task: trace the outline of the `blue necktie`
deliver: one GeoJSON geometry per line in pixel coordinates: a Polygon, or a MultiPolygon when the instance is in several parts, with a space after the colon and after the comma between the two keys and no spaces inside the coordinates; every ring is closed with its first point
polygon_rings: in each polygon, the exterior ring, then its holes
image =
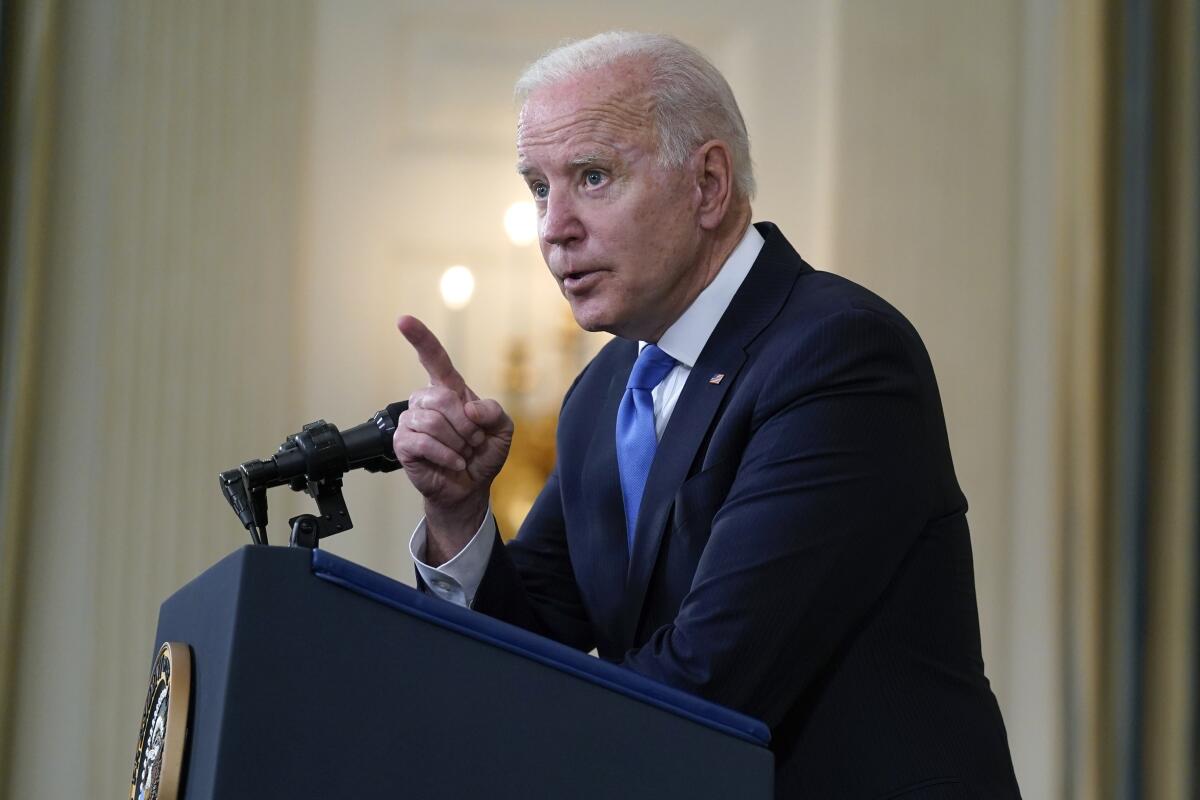
{"type": "Polygon", "coordinates": [[[651,390],[659,384],[676,365],[675,360],[655,345],[649,343],[641,351],[633,367],[617,414],[616,447],[627,526],[627,548],[632,553],[634,532],[641,500],[657,445],[652,394],[651,390]]]}

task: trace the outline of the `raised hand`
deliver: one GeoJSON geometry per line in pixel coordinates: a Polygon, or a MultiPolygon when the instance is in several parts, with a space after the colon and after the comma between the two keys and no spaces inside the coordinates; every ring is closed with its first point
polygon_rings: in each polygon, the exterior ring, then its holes
{"type": "Polygon", "coordinates": [[[396,326],[414,348],[431,384],[411,394],[408,409],[400,417],[393,440],[394,451],[414,487],[424,496],[427,528],[427,562],[434,563],[440,550],[445,559],[451,557],[469,541],[486,514],[491,484],[506,460],[513,434],[513,423],[496,400],[480,399],[466,384],[437,338],[420,320],[408,315],[399,318],[396,326]]]}

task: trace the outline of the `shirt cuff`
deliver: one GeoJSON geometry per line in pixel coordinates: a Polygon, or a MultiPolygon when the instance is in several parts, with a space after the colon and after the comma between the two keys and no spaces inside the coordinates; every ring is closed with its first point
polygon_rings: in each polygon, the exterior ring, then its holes
{"type": "Polygon", "coordinates": [[[489,505],[488,510],[480,527],[467,545],[451,559],[438,567],[429,566],[423,560],[426,549],[427,528],[425,519],[420,520],[410,539],[410,553],[418,572],[430,591],[437,597],[468,608],[472,603],[489,561],[497,532],[496,522],[489,505]]]}

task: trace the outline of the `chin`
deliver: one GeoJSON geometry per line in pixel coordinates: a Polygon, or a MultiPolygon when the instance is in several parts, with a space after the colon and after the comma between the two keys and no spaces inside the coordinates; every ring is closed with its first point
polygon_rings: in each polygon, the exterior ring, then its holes
{"type": "Polygon", "coordinates": [[[571,304],[572,314],[577,324],[582,329],[589,332],[612,332],[613,321],[608,314],[604,313],[604,309],[589,308],[587,302],[579,305],[571,304]]]}
{"type": "Polygon", "coordinates": [[[576,315],[575,320],[577,324],[582,330],[593,333],[600,332],[612,332],[611,327],[602,321],[576,315]]]}

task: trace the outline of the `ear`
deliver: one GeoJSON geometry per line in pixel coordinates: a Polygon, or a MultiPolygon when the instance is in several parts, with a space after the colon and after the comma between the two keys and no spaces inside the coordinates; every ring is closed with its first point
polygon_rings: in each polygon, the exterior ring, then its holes
{"type": "Polygon", "coordinates": [[[697,190],[699,202],[697,212],[699,223],[703,229],[714,230],[720,226],[732,203],[734,193],[732,160],[729,147],[722,140],[710,140],[699,147],[695,153],[696,163],[697,190]]]}

